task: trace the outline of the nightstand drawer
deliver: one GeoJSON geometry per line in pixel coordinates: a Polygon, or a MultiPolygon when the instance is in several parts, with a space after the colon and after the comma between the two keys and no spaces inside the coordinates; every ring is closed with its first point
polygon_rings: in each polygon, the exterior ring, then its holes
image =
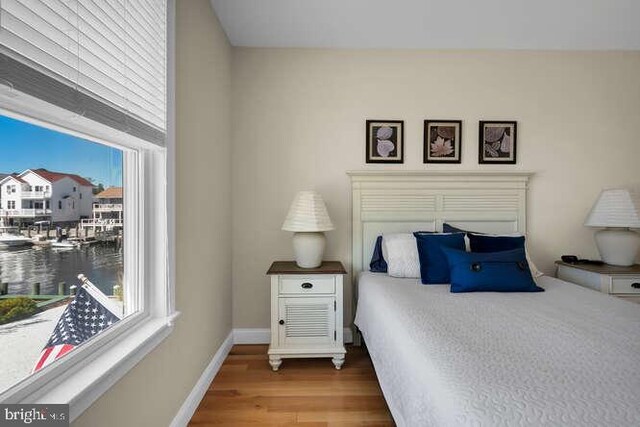
{"type": "Polygon", "coordinates": [[[295,277],[285,276],[280,278],[279,289],[279,294],[333,294],[335,291],[335,280],[333,276],[329,277],[295,277]]]}
{"type": "Polygon", "coordinates": [[[640,294],[640,277],[631,277],[629,278],[613,278],[611,285],[611,294],[640,294]]]}

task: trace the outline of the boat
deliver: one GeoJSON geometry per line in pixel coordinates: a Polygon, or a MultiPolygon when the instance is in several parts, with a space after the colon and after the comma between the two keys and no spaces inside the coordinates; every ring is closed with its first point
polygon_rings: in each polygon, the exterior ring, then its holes
{"type": "Polygon", "coordinates": [[[30,238],[26,237],[19,233],[18,227],[5,226],[4,220],[0,217],[0,249],[17,247],[31,245],[32,241],[30,238]]]}
{"type": "Polygon", "coordinates": [[[35,235],[32,239],[32,241],[33,245],[41,247],[50,247],[52,242],[48,239],[46,235],[35,235]]]}
{"type": "Polygon", "coordinates": [[[52,248],[65,249],[72,249],[80,247],[80,243],[71,241],[64,239],[65,240],[52,239],[54,240],[49,240],[51,249],[52,248]]]}

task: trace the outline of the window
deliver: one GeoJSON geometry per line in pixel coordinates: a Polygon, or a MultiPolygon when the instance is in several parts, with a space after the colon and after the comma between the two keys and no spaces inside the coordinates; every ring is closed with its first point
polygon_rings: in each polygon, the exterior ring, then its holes
{"type": "Polygon", "coordinates": [[[15,209],[15,201],[11,200],[7,202],[7,208],[11,210],[15,209]]]}
{"type": "Polygon", "coordinates": [[[79,195],[79,199],[82,199],[83,198],[83,194],[81,192],[79,195]]]}
{"type": "MultiPolygon", "coordinates": [[[[138,286],[128,275],[136,269],[125,268],[126,253],[123,248],[130,247],[123,233],[126,223],[115,224],[83,220],[92,216],[90,205],[77,210],[76,199],[58,201],[59,209],[66,203],[71,207],[69,211],[49,215],[44,211],[44,200],[32,200],[33,195],[25,194],[24,211],[0,212],[0,217],[9,218],[15,223],[37,226],[48,220],[48,230],[37,229],[52,242],[47,245],[28,246],[25,240],[22,250],[5,252],[0,260],[0,282],[8,285],[8,294],[4,302],[27,304],[26,319],[3,318],[0,327],[0,347],[11,349],[3,354],[3,368],[0,372],[0,391],[12,386],[30,375],[33,369],[40,370],[47,366],[55,349],[54,342],[63,338],[61,334],[69,334],[73,342],[64,342],[65,353],[71,354],[87,340],[96,337],[106,329],[107,322],[115,323],[138,312],[140,308],[140,300],[134,296],[139,292],[128,288],[138,286]],[[82,333],[74,330],[74,324],[63,325],[59,331],[56,323],[72,308],[76,301],[71,295],[71,285],[82,286],[77,277],[82,273],[96,286],[88,287],[93,298],[104,303],[93,307],[95,314],[82,318],[90,323],[93,329],[82,333]],[[40,283],[38,291],[44,300],[32,300],[25,296],[36,293],[31,287],[33,283],[40,283]],[[89,243],[98,239],[102,241],[82,249],[71,241],[89,243]],[[37,312],[32,308],[44,301],[52,301],[37,312]],[[60,282],[67,285],[59,289],[60,282]]],[[[72,179],[89,183],[88,175],[102,186],[124,188],[123,181],[127,179],[123,172],[125,151],[17,120],[0,115],[0,151],[9,155],[0,157],[0,170],[20,170],[18,177],[26,181],[52,179],[60,181],[62,185],[72,179]],[[52,151],[58,154],[53,163],[50,159],[52,151]],[[12,138],[3,137],[9,128],[12,138]]],[[[43,185],[32,185],[37,194],[43,191],[43,185]]],[[[16,200],[8,203],[10,209],[15,209],[16,200]]],[[[124,216],[128,216],[128,205],[125,203],[124,216]]]]}
{"type": "Polygon", "coordinates": [[[73,190],[74,193],[75,191],[76,193],[77,189],[74,185],[73,190]]]}
{"type": "MultiPolygon", "coordinates": [[[[99,319],[111,325],[32,375],[0,392],[0,401],[60,402],[61,396],[71,404],[72,419],[79,414],[170,333],[174,316],[171,280],[171,238],[167,219],[172,175],[167,147],[172,143],[172,123],[167,106],[167,66],[171,67],[173,58],[167,55],[167,40],[171,41],[173,1],[153,0],[130,0],[126,2],[71,2],[64,0],[33,2],[18,0],[1,0],[0,5],[0,62],[2,66],[0,85],[0,115],[60,132],[121,153],[124,196],[120,226],[123,230],[122,246],[124,310],[122,320],[99,319]]],[[[50,213],[51,217],[25,219],[29,223],[53,223],[55,214],[73,214],[61,205],[73,206],[76,201],[58,198],[58,210],[50,213]]],[[[57,181],[52,194],[70,194],[85,186],[79,182],[73,188],[55,188],[57,181]]],[[[78,175],[84,181],[90,177],[47,166],[45,172],[78,175]]],[[[102,280],[95,275],[90,281],[102,287],[102,280]]],[[[62,227],[61,232],[73,231],[73,227],[62,227]]],[[[92,211],[85,221],[95,221],[92,211]]],[[[109,300],[102,300],[104,308],[109,305],[109,300]]],[[[82,289],[91,289],[88,283],[82,289]]]]}

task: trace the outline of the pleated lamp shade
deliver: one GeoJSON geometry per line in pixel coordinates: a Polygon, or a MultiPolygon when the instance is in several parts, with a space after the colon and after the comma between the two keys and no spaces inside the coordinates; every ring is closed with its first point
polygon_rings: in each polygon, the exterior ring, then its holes
{"type": "Polygon", "coordinates": [[[602,191],[586,220],[585,226],[596,227],[611,227],[634,228],[640,228],[640,195],[632,190],[626,189],[607,189],[602,191]]]}
{"type": "Polygon", "coordinates": [[[287,216],[282,226],[282,230],[297,232],[319,232],[333,230],[334,228],[321,195],[314,191],[299,191],[292,203],[287,216]]]}

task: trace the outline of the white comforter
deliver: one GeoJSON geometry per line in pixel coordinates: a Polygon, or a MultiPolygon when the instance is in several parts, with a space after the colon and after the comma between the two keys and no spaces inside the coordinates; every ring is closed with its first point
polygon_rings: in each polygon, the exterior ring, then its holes
{"type": "Polygon", "coordinates": [[[362,331],[385,397],[397,424],[403,426],[640,426],[640,306],[549,277],[539,278],[538,283],[547,290],[541,293],[483,293],[451,294],[447,285],[422,285],[415,279],[394,279],[382,274],[364,273],[359,278],[359,298],[355,323],[362,331]]]}

